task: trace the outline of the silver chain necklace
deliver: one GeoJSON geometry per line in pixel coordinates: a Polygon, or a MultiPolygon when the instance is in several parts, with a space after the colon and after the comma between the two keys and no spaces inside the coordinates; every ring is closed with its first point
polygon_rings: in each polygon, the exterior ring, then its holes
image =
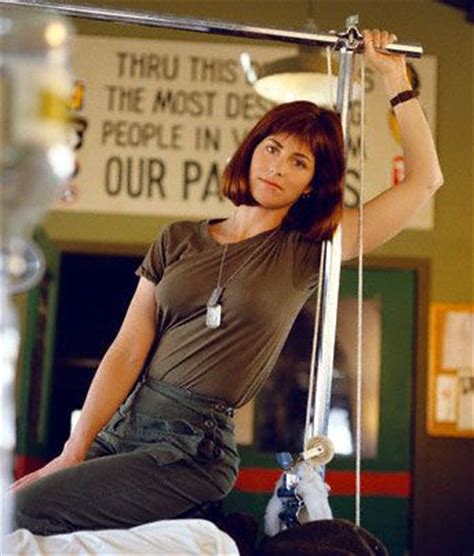
{"type": "Polygon", "coordinates": [[[223,267],[229,244],[227,242],[224,246],[223,252],[220,265],[217,284],[207,302],[206,321],[206,326],[209,328],[217,328],[221,326],[222,312],[222,305],[219,301],[222,295],[224,287],[232,280],[255,255],[261,251],[263,247],[276,233],[280,229],[278,227],[255,249],[231,275],[223,284],[221,282],[223,267]]]}

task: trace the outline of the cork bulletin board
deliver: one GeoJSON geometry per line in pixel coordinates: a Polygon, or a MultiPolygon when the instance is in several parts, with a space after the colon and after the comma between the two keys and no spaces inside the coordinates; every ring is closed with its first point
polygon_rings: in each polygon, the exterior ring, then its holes
{"type": "Polygon", "coordinates": [[[428,399],[428,414],[427,427],[428,433],[434,436],[457,437],[474,437],[474,304],[433,304],[430,309],[428,399]]]}

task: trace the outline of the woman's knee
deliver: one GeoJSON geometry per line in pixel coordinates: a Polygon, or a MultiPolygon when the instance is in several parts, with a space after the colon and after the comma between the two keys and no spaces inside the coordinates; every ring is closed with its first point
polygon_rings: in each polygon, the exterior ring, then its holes
{"type": "Polygon", "coordinates": [[[52,510],[54,506],[45,497],[39,484],[34,483],[21,489],[15,495],[13,518],[13,525],[15,529],[26,529],[34,534],[43,536],[70,532],[70,528],[65,524],[60,522],[54,514],[52,510]]]}
{"type": "Polygon", "coordinates": [[[25,486],[16,493],[14,505],[13,524],[15,529],[26,529],[35,534],[42,534],[38,529],[38,517],[37,512],[42,506],[41,500],[36,497],[34,491],[31,487],[25,486]]]}

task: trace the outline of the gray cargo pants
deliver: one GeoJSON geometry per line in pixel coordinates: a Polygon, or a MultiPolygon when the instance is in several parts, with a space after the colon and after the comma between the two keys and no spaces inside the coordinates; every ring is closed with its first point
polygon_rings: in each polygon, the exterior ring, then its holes
{"type": "Polygon", "coordinates": [[[234,439],[232,418],[233,410],[220,400],[199,396],[185,390],[149,378],[139,384],[97,437],[89,451],[85,462],[46,477],[19,491],[16,497],[15,524],[17,528],[25,528],[39,535],[61,534],[79,530],[92,530],[110,528],[127,528],[153,521],[178,517],[207,502],[221,500],[231,491],[236,479],[239,460],[234,439]]]}

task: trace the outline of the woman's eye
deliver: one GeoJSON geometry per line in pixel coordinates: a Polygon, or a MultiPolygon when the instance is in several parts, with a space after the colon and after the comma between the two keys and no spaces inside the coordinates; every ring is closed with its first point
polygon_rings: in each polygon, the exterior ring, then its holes
{"type": "Polygon", "coordinates": [[[305,162],[299,159],[296,159],[295,162],[295,164],[297,167],[305,169],[307,167],[305,162]]]}
{"type": "Polygon", "coordinates": [[[277,148],[273,145],[267,145],[267,150],[269,153],[273,153],[277,152],[277,148]]]}

